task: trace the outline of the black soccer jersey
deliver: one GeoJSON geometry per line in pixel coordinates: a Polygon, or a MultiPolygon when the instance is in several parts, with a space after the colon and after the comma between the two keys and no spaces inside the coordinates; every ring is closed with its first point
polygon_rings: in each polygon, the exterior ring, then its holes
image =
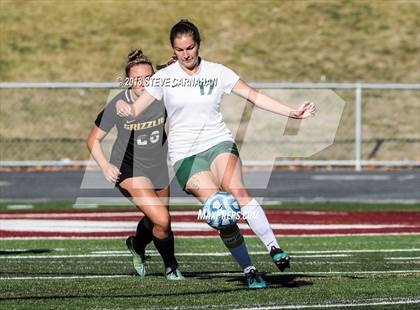
{"type": "Polygon", "coordinates": [[[166,111],[163,102],[155,100],[146,110],[134,118],[125,118],[119,117],[116,113],[116,102],[121,99],[131,104],[133,103],[129,89],[121,92],[113,98],[107,106],[99,113],[95,122],[96,126],[108,133],[115,125],[118,131],[117,138],[112,149],[110,162],[120,168],[122,165],[141,168],[149,168],[166,167],[167,159],[167,150],[165,126],[166,116],[166,111]]]}

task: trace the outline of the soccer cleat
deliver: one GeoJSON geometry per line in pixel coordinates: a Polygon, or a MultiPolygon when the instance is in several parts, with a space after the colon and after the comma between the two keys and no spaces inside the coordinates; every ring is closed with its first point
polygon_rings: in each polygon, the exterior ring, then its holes
{"type": "Polygon", "coordinates": [[[167,280],[173,280],[177,281],[181,280],[185,280],[185,278],[184,278],[179,270],[180,269],[170,267],[166,267],[168,268],[165,268],[165,275],[167,280]]]}
{"type": "Polygon", "coordinates": [[[250,289],[260,289],[265,288],[267,287],[266,283],[258,273],[256,269],[254,268],[247,272],[245,274],[246,278],[248,287],[250,289]]]}
{"type": "Polygon", "coordinates": [[[271,256],[273,261],[278,268],[279,270],[283,272],[286,268],[290,268],[290,258],[287,252],[285,252],[279,248],[273,247],[271,248],[270,255],[271,256]]]}
{"type": "Polygon", "coordinates": [[[127,238],[126,243],[127,247],[131,253],[133,257],[133,266],[135,271],[138,276],[144,277],[146,274],[146,257],[144,253],[142,254],[137,253],[134,248],[134,238],[135,237],[131,236],[127,238]]]}

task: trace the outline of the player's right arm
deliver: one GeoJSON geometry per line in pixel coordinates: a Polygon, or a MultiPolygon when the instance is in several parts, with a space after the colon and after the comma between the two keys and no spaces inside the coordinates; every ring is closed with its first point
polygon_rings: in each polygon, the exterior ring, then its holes
{"type": "Polygon", "coordinates": [[[154,102],[155,98],[151,95],[145,90],[137,99],[133,104],[129,104],[122,100],[118,100],[116,104],[116,107],[117,115],[121,117],[136,117],[144,111],[148,107],[154,102]]]}
{"type": "Polygon", "coordinates": [[[118,168],[109,162],[105,156],[101,146],[101,142],[105,137],[108,134],[94,124],[90,133],[87,140],[87,146],[98,165],[101,169],[107,181],[114,183],[118,180],[119,175],[121,174],[118,168]]]}

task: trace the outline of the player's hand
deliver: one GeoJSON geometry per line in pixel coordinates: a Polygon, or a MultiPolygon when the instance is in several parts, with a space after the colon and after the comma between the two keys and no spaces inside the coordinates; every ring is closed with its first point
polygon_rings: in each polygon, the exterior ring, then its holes
{"type": "Polygon", "coordinates": [[[134,115],[132,110],[131,105],[122,100],[118,100],[116,104],[116,112],[118,116],[122,117],[126,117],[134,115]]]}
{"type": "Polygon", "coordinates": [[[292,112],[291,117],[301,119],[307,118],[315,115],[316,111],[316,107],[314,103],[310,101],[305,101],[299,108],[298,110],[292,112]]]}
{"type": "Polygon", "coordinates": [[[108,163],[101,167],[101,169],[103,174],[107,181],[111,183],[116,183],[118,180],[121,173],[117,167],[110,163],[108,163]]]}

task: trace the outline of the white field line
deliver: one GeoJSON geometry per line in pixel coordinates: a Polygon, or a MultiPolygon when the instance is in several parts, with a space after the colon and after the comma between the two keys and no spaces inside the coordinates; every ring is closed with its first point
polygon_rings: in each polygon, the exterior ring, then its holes
{"type": "MultiPolygon", "coordinates": [[[[352,233],[330,234],[289,234],[276,234],[277,237],[288,238],[319,238],[342,237],[375,236],[416,236],[420,235],[420,232],[406,232],[404,233],[352,233]]],[[[91,237],[81,236],[51,236],[49,237],[43,236],[41,237],[0,237],[0,240],[93,240],[118,239],[125,240],[127,237],[115,236],[95,236],[91,237]]],[[[200,239],[211,239],[220,238],[219,236],[213,235],[205,236],[199,235],[195,235],[191,234],[186,236],[176,236],[177,239],[189,239],[193,238],[200,239]]],[[[249,237],[255,237],[255,235],[250,235],[245,232],[244,236],[249,237]]]]}
{"type": "Polygon", "coordinates": [[[399,305],[420,304],[420,298],[414,298],[416,299],[396,300],[390,300],[386,299],[382,301],[364,302],[356,302],[351,300],[347,301],[343,301],[343,303],[328,304],[316,304],[310,305],[306,304],[302,305],[295,305],[273,306],[260,306],[252,308],[246,307],[248,308],[240,308],[238,307],[234,309],[241,310],[272,310],[276,309],[280,310],[295,309],[311,309],[322,308],[320,309],[329,308],[334,308],[357,307],[365,307],[382,306],[399,305]]]}
{"type": "MultiPolygon", "coordinates": [[[[308,257],[339,257],[352,256],[346,254],[365,253],[382,253],[405,252],[415,252],[420,251],[420,249],[390,249],[388,250],[352,250],[330,251],[298,251],[290,253],[291,257],[303,258],[308,257]]],[[[107,257],[119,257],[132,256],[128,251],[99,251],[88,254],[62,255],[26,255],[0,256],[0,260],[17,259],[42,259],[65,258],[84,258],[107,257]]],[[[219,257],[230,256],[231,254],[227,252],[194,253],[190,252],[183,252],[175,254],[178,256],[188,256],[199,257],[203,256],[208,257],[219,257]]],[[[267,252],[263,251],[256,251],[248,253],[251,255],[267,255],[267,252]]],[[[154,251],[146,253],[151,256],[158,256],[159,254],[154,251]]]]}
{"type": "MultiPolygon", "coordinates": [[[[33,249],[16,248],[2,248],[1,251],[29,251],[33,249]]],[[[54,249],[49,249],[47,250],[56,251],[62,252],[64,251],[68,251],[64,248],[52,248],[54,249]]]]}
{"type": "Polygon", "coordinates": [[[3,187],[10,186],[12,183],[5,181],[0,181],[0,187],[3,187]]]}
{"type": "MultiPolygon", "coordinates": [[[[377,232],[374,232],[370,233],[346,233],[324,234],[305,234],[307,233],[301,234],[277,234],[275,235],[279,237],[296,238],[300,237],[311,238],[319,238],[338,237],[342,237],[367,236],[365,237],[374,236],[406,236],[411,235],[415,236],[420,235],[420,232],[401,232],[387,233],[377,232]]],[[[177,236],[177,238],[186,238],[187,236],[177,236]]],[[[199,237],[195,237],[195,238],[199,238],[203,236],[197,236],[199,237]]],[[[244,234],[246,235],[244,236],[250,236],[248,235],[244,234]]]]}
{"type": "Polygon", "coordinates": [[[411,248],[409,249],[388,249],[368,250],[336,250],[316,251],[294,251],[293,253],[297,254],[326,253],[385,253],[406,252],[419,252],[420,248],[411,248]]]}
{"type": "MultiPolygon", "coordinates": [[[[138,221],[102,221],[80,220],[7,220],[0,220],[0,229],[8,231],[54,232],[73,232],[77,233],[88,232],[118,232],[125,231],[130,232],[134,230],[137,225],[138,221]]],[[[413,225],[411,224],[292,224],[282,223],[280,224],[271,224],[271,229],[294,230],[337,230],[341,229],[345,230],[356,229],[373,229],[406,228],[420,228],[420,224],[413,225]]],[[[204,222],[179,222],[173,221],[171,225],[173,231],[212,231],[213,229],[204,222]]],[[[251,230],[247,224],[238,224],[239,228],[245,230],[251,230]]]]}
{"type": "MultiPolygon", "coordinates": [[[[281,310],[294,309],[336,308],[349,307],[364,307],[373,306],[396,305],[403,305],[416,304],[420,303],[420,298],[374,298],[376,299],[360,300],[343,300],[335,301],[335,303],[317,304],[312,304],[304,303],[306,304],[272,305],[276,303],[270,303],[271,305],[254,304],[253,306],[245,308],[239,308],[243,305],[235,304],[210,304],[203,306],[186,306],[188,307],[180,306],[175,308],[179,310],[188,309],[217,309],[222,308],[227,309],[250,310],[272,310],[277,309],[281,310]]],[[[151,308],[157,310],[169,310],[174,308],[151,308]]],[[[114,308],[101,308],[101,310],[114,310],[114,308]]],[[[145,310],[150,308],[135,308],[138,310],[145,310]]]]}
{"type": "Polygon", "coordinates": [[[390,180],[392,176],[386,175],[315,175],[311,177],[312,180],[321,181],[331,181],[329,180],[338,181],[353,181],[366,180],[379,181],[390,180]]]}
{"type": "MultiPolygon", "coordinates": [[[[64,258],[62,259],[70,258],[68,259],[75,258],[89,258],[110,257],[124,257],[133,256],[128,252],[124,254],[86,254],[64,255],[29,255],[23,256],[25,255],[6,256],[2,256],[1,255],[0,260],[7,260],[32,259],[59,259],[64,258]]],[[[150,254],[150,256],[157,256],[157,254],[150,254]]],[[[179,254],[176,255],[179,256],[179,254]]]]}
{"type": "MultiPolygon", "coordinates": [[[[103,217],[101,218],[110,217],[133,216],[133,217],[138,216],[143,216],[143,212],[137,211],[139,212],[91,212],[87,213],[79,212],[57,213],[27,213],[21,214],[17,213],[9,214],[0,214],[0,219],[15,218],[53,218],[84,217],[88,218],[91,217],[103,217]]],[[[194,214],[197,215],[197,212],[194,214]]]]}
{"type": "MultiPolygon", "coordinates": [[[[24,259],[46,259],[69,258],[87,258],[110,257],[126,257],[132,255],[127,251],[124,253],[92,254],[86,254],[64,255],[29,255],[25,256],[21,255],[0,257],[0,260],[17,259],[15,260],[24,259]]],[[[176,253],[176,256],[202,257],[225,257],[232,255],[229,253],[176,253]]],[[[350,257],[350,254],[330,254],[320,255],[314,254],[316,255],[291,255],[292,258],[322,258],[345,257],[350,257]]],[[[250,252],[249,255],[268,255],[268,252],[250,252]]],[[[148,251],[147,255],[152,256],[161,256],[157,253],[149,253],[148,251]]]]}
{"type": "MultiPolygon", "coordinates": [[[[361,274],[365,275],[374,274],[416,274],[420,273],[420,270],[380,270],[376,271],[339,271],[317,272],[273,272],[268,274],[273,275],[296,275],[300,276],[313,275],[356,275],[361,274]]],[[[45,276],[23,277],[0,277],[0,280],[20,280],[43,279],[78,279],[101,278],[113,278],[130,277],[134,277],[131,275],[125,275],[100,275],[78,276],[45,276]]],[[[220,273],[214,272],[216,273],[206,273],[205,276],[241,276],[244,274],[242,272],[228,273],[218,272],[220,273]]],[[[199,271],[198,273],[195,275],[200,275],[199,271]]]]}
{"type": "MultiPolygon", "coordinates": [[[[0,214],[0,218],[6,219],[9,218],[61,218],[84,217],[88,218],[93,217],[99,217],[103,218],[110,217],[122,217],[120,216],[135,217],[141,216],[145,215],[140,211],[120,212],[114,212],[99,211],[95,212],[78,212],[56,213],[25,213],[21,214],[17,213],[11,214],[0,214]]],[[[198,216],[198,210],[192,210],[190,211],[169,211],[172,216],[198,216]]],[[[319,214],[324,214],[324,211],[313,213],[315,211],[296,211],[299,214],[319,214]]],[[[99,206],[97,205],[89,205],[88,207],[84,206],[84,208],[94,208],[99,206]]],[[[74,208],[78,209],[75,205],[74,208]]],[[[291,212],[295,213],[295,211],[291,212]]],[[[332,213],[336,214],[335,212],[332,213]]]]}
{"type": "MultiPolygon", "coordinates": [[[[408,252],[420,252],[420,248],[412,248],[410,249],[389,249],[367,250],[331,250],[309,251],[297,251],[289,252],[289,254],[321,254],[341,254],[368,253],[366,254],[373,253],[385,253],[408,252]]],[[[112,254],[127,253],[127,251],[92,251],[91,254],[112,254]]],[[[268,254],[264,251],[252,251],[254,252],[249,252],[250,254],[257,255],[268,254]]],[[[221,252],[213,252],[209,254],[217,254],[221,252]]],[[[152,253],[157,253],[157,251],[149,251],[152,253]]],[[[189,255],[196,253],[185,253],[189,255]]],[[[205,253],[206,255],[209,253],[205,253]]]]}
{"type": "Polygon", "coordinates": [[[387,260],[420,260],[420,257],[386,257],[388,258],[384,258],[387,260]]]}
{"type": "MultiPolygon", "coordinates": [[[[127,250],[112,250],[110,251],[92,251],[89,253],[94,254],[126,254],[127,252],[127,250]]],[[[157,253],[157,251],[149,250],[147,251],[148,255],[150,253],[157,253]]]]}
{"type": "Polygon", "coordinates": [[[76,204],[71,207],[74,209],[96,209],[100,206],[93,204],[77,205],[76,204]]]}
{"type": "MultiPolygon", "coordinates": [[[[323,258],[346,257],[351,257],[353,254],[319,254],[319,252],[315,252],[314,254],[305,254],[303,255],[294,253],[292,254],[288,253],[294,258],[323,258]]],[[[213,252],[211,253],[177,253],[176,256],[230,256],[230,253],[218,253],[213,252]]],[[[107,255],[112,254],[126,254],[128,251],[92,251],[91,254],[107,255]]],[[[265,255],[269,253],[262,251],[258,251],[256,252],[249,252],[250,255],[265,255]]],[[[160,256],[156,251],[148,251],[146,255],[156,256],[160,256]]]]}
{"type": "MultiPolygon", "coordinates": [[[[304,272],[306,271],[300,272],[272,272],[268,274],[273,275],[299,275],[303,276],[308,275],[355,275],[362,274],[360,275],[381,274],[416,274],[420,273],[420,270],[379,270],[373,271],[329,271],[321,272],[323,271],[315,272],[304,272]]],[[[242,273],[209,273],[206,275],[210,276],[225,275],[225,276],[230,275],[242,275],[242,273]]]]}
{"type": "MultiPolygon", "coordinates": [[[[141,211],[125,212],[114,212],[99,211],[95,212],[77,212],[55,213],[26,213],[0,214],[0,219],[17,218],[21,219],[30,218],[61,218],[84,217],[88,218],[93,217],[99,217],[103,218],[110,217],[121,217],[119,216],[134,217],[142,216],[144,215],[141,211]]],[[[346,215],[350,212],[340,211],[304,211],[282,210],[278,210],[283,215],[322,215],[326,214],[331,215],[346,215]]],[[[198,216],[198,208],[197,210],[181,211],[170,211],[170,216],[198,216]]],[[[277,210],[266,210],[267,213],[275,213],[277,210]]],[[[95,204],[90,207],[96,206],[95,204]]]]}
{"type": "MultiPolygon", "coordinates": [[[[135,212],[109,212],[103,211],[105,212],[92,212],[86,213],[80,212],[58,213],[27,213],[21,214],[17,213],[11,214],[0,214],[0,219],[15,218],[23,218],[21,219],[30,218],[66,218],[87,217],[85,218],[98,217],[104,218],[109,217],[119,217],[123,216],[132,217],[137,217],[145,215],[141,211],[135,212]]],[[[191,210],[190,214],[184,214],[187,215],[197,215],[198,211],[193,213],[191,210]]],[[[169,212],[173,215],[185,215],[173,213],[178,211],[173,212],[169,212]]],[[[97,207],[95,204],[89,207],[92,208],[97,207]]]]}
{"type": "MultiPolygon", "coordinates": [[[[414,298],[383,299],[379,299],[367,300],[361,300],[357,301],[353,300],[342,300],[338,302],[334,303],[318,304],[310,304],[306,303],[301,305],[297,304],[284,305],[266,306],[257,304],[252,307],[240,308],[241,305],[237,304],[218,304],[202,306],[192,306],[184,307],[182,306],[175,308],[180,310],[187,309],[218,309],[222,307],[224,308],[242,310],[272,310],[276,309],[280,310],[297,309],[335,308],[354,307],[365,307],[399,305],[405,305],[416,304],[420,303],[420,298],[414,298]]],[[[155,310],[168,310],[173,308],[152,308],[155,310]]],[[[113,309],[107,308],[102,308],[102,310],[111,310],[113,309]]],[[[138,310],[144,310],[147,308],[138,308],[138,310]]]]}
{"type": "Polygon", "coordinates": [[[109,278],[115,278],[132,277],[132,275],[91,275],[87,276],[51,276],[31,277],[0,277],[0,280],[33,280],[52,279],[56,280],[65,279],[88,279],[109,278]]]}
{"type": "Polygon", "coordinates": [[[416,179],[416,175],[408,175],[404,176],[401,176],[397,177],[397,180],[400,181],[404,181],[416,179]]]}
{"type": "Polygon", "coordinates": [[[33,205],[8,205],[6,208],[9,210],[29,210],[34,208],[33,205]]]}
{"type": "MultiPolygon", "coordinates": [[[[127,257],[132,255],[127,251],[123,253],[91,254],[60,255],[26,255],[4,256],[0,257],[0,260],[5,260],[14,259],[18,260],[21,259],[46,259],[69,258],[88,258],[111,257],[127,257]]],[[[177,256],[202,257],[224,257],[231,256],[231,254],[227,252],[221,253],[176,253],[177,256]]],[[[324,255],[309,255],[299,256],[291,255],[292,258],[298,257],[316,257],[314,258],[323,257],[347,257],[352,255],[344,254],[330,255],[326,254],[324,255]]],[[[268,252],[250,252],[249,255],[268,255],[268,252]]],[[[159,256],[159,253],[149,253],[148,251],[147,255],[152,256],[159,256]]]]}

